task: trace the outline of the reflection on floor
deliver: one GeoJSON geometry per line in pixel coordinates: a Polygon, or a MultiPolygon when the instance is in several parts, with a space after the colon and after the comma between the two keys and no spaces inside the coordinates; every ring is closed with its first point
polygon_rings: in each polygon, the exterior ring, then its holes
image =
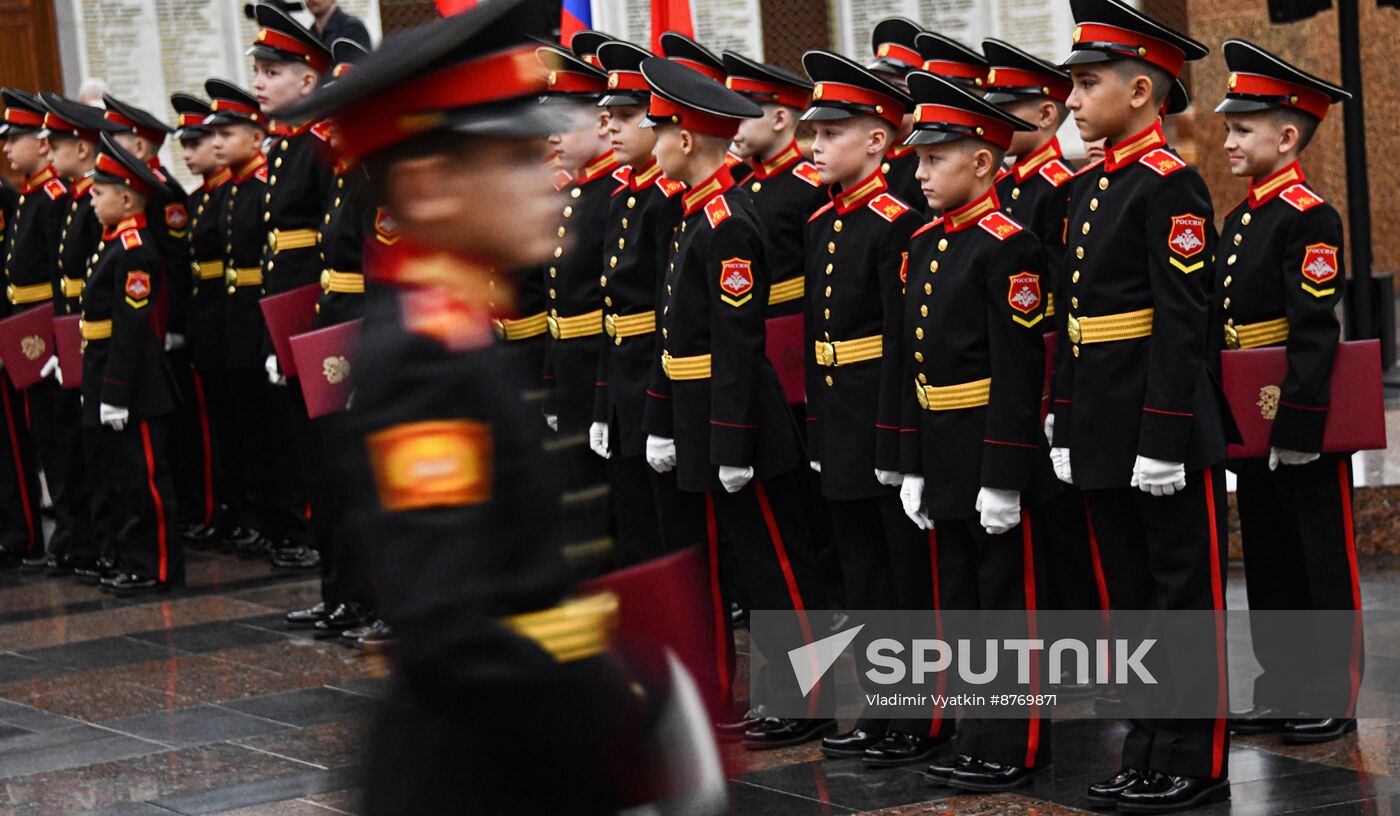
{"type": "MultiPolygon", "coordinates": [[[[320,816],[357,813],[358,762],[364,730],[388,671],[387,662],[283,628],[281,612],[317,601],[316,580],[270,576],[266,565],[203,553],[191,556],[188,588],[167,596],[122,601],[69,581],[0,573],[0,816],[223,814],[227,816],[320,816]]],[[[814,744],[756,755],[727,746],[726,759],[733,772],[734,814],[997,814],[1050,816],[1084,812],[1084,783],[1116,768],[1114,752],[1121,725],[1112,722],[1068,721],[1056,724],[1053,771],[1018,795],[956,796],[928,784],[917,769],[866,771],[855,761],[822,761],[814,744]]],[[[1320,747],[1286,747],[1270,737],[1237,740],[1229,760],[1234,800],[1198,812],[1206,814],[1382,814],[1400,811],[1400,722],[1366,721],[1358,734],[1320,747]]],[[[1400,565],[1384,561],[1368,564],[1363,587],[1370,608],[1400,608],[1400,565]]],[[[1244,605],[1239,574],[1231,582],[1232,607],[1244,605]]]]}

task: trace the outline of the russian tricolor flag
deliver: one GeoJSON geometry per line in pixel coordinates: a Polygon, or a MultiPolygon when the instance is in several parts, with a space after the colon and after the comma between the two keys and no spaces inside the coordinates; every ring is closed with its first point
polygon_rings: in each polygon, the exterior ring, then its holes
{"type": "Polygon", "coordinates": [[[570,46],[574,33],[592,28],[591,0],[563,0],[562,4],[560,26],[560,35],[561,43],[566,47],[570,46]]]}
{"type": "Polygon", "coordinates": [[[660,45],[660,35],[668,30],[694,37],[694,30],[689,0],[651,0],[651,29],[652,51],[659,56],[662,52],[660,45]]]}

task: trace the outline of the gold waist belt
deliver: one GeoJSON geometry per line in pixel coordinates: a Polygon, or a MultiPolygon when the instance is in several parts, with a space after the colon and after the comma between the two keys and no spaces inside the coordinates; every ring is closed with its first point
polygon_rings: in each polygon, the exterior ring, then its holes
{"type": "Polygon", "coordinates": [[[946,411],[983,406],[989,403],[991,377],[981,380],[946,386],[935,386],[916,384],[917,399],[921,408],[930,411],[946,411]]]}
{"type": "Polygon", "coordinates": [[[50,283],[40,283],[31,285],[9,285],[6,290],[8,298],[12,304],[20,305],[40,302],[52,299],[54,293],[50,283]]]}
{"type": "Polygon", "coordinates": [[[617,596],[608,592],[567,601],[550,609],[511,616],[501,620],[504,625],[516,633],[535,642],[560,662],[570,662],[594,656],[606,650],[617,621],[619,602],[617,596]]]}
{"type": "Polygon", "coordinates": [[[768,303],[771,306],[799,299],[803,296],[805,289],[805,280],[802,275],[788,280],[773,284],[770,288],[768,303]]]}
{"type": "Polygon", "coordinates": [[[548,329],[546,315],[542,312],[532,315],[516,319],[500,319],[493,321],[498,337],[503,340],[512,341],[528,339],[543,335],[548,329]]]}
{"type": "Polygon", "coordinates": [[[599,335],[603,329],[602,309],[599,309],[585,314],[571,317],[563,317],[551,316],[547,318],[547,324],[551,334],[555,339],[564,340],[599,335]]]}
{"type": "Polygon", "coordinates": [[[663,352],[662,357],[663,370],[666,376],[673,381],[696,380],[708,379],[711,375],[711,354],[686,357],[673,357],[667,352],[663,352]]]}
{"type": "Polygon", "coordinates": [[[79,324],[80,334],[81,338],[86,341],[109,339],[112,335],[112,320],[108,319],[109,320],[89,321],[80,320],[79,324]]]}
{"type": "Polygon", "coordinates": [[[225,277],[224,264],[221,260],[214,260],[212,261],[196,261],[191,264],[193,273],[198,280],[215,280],[225,277]]]}
{"type": "Polygon", "coordinates": [[[1072,343],[1080,344],[1101,343],[1140,338],[1151,335],[1153,320],[1153,308],[1147,308],[1130,312],[1092,317],[1077,317],[1071,314],[1067,318],[1067,332],[1072,343]]]}
{"type": "Polygon", "coordinates": [[[365,290],[365,281],[363,273],[351,272],[343,272],[331,269],[324,269],[320,281],[323,292],[330,292],[354,294],[363,294],[365,290]]]}
{"type": "Polygon", "coordinates": [[[610,314],[605,317],[604,328],[609,337],[614,337],[619,346],[624,338],[654,333],[656,328],[656,316],[654,311],[627,315],[620,315],[610,314]]]}
{"type": "Polygon", "coordinates": [[[84,278],[75,278],[63,277],[63,292],[65,297],[74,298],[81,296],[84,288],[84,278]]]}
{"type": "Polygon", "coordinates": [[[1289,326],[1286,316],[1272,320],[1240,325],[1228,325],[1224,327],[1224,337],[1226,346],[1231,349],[1247,349],[1276,344],[1285,341],[1289,335],[1289,326]]]}
{"type": "Polygon", "coordinates": [[[816,362],[819,366],[836,367],[876,359],[882,356],[883,348],[883,335],[874,335],[853,340],[829,342],[815,341],[816,362]]]}
{"type": "Polygon", "coordinates": [[[263,271],[261,267],[249,267],[245,268],[227,269],[224,277],[231,288],[236,287],[259,286],[263,285],[263,271]]]}
{"type": "Polygon", "coordinates": [[[268,235],[268,247],[274,253],[316,246],[318,233],[313,229],[299,229],[285,230],[273,229],[268,235]]]}

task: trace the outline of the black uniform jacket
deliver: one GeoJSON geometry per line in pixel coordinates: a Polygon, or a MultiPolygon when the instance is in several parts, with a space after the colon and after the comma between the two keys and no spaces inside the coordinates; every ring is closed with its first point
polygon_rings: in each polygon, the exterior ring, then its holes
{"type": "Polygon", "coordinates": [[[69,189],[50,166],[24,180],[13,217],[7,229],[8,244],[5,257],[6,298],[4,305],[4,316],[21,312],[39,305],[49,308],[58,308],[52,301],[61,296],[62,286],[58,269],[58,248],[61,230],[69,207],[69,189]]]}
{"type": "Polygon", "coordinates": [[[316,307],[316,327],[324,327],[360,318],[363,313],[363,254],[366,237],[372,235],[375,242],[389,247],[399,239],[397,227],[387,215],[370,206],[367,197],[368,176],[362,166],[342,162],[336,165],[330,191],[325,201],[325,211],[317,240],[321,273],[322,293],[316,307]],[[359,292],[347,291],[355,288],[355,278],[345,279],[344,275],[358,275],[359,292]]]}
{"type": "Polygon", "coordinates": [[[754,162],[752,175],[739,186],[747,191],[762,222],[767,241],[765,247],[772,277],[767,315],[771,317],[801,314],[805,280],[803,238],[806,223],[813,213],[829,202],[827,186],[822,184],[816,167],[805,159],[795,141],[768,162],[754,162]]]}
{"type": "Polygon", "coordinates": [[[718,466],[754,467],[758,480],[781,474],[799,465],[803,454],[797,430],[777,376],[765,354],[765,313],[769,287],[762,225],[750,199],[741,191],[735,191],[727,166],[682,196],[683,216],[667,264],[658,320],[661,329],[660,352],[653,364],[644,423],[646,433],[675,439],[679,488],[689,491],[719,490],[718,466]]]}
{"type": "Polygon", "coordinates": [[[1068,182],[1075,176],[1074,168],[1063,159],[1058,137],[1053,137],[1048,143],[1019,160],[1000,174],[995,186],[1003,212],[1024,225],[1040,239],[1043,247],[1047,278],[1047,316],[1053,317],[1055,313],[1054,293],[1060,290],[1064,260],[1064,246],[1069,189],[1068,182]]]}
{"type": "MultiPolygon", "coordinates": [[[[204,181],[190,198],[189,247],[191,259],[187,267],[192,286],[188,317],[188,336],[193,364],[200,370],[220,370],[226,368],[226,343],[225,328],[227,293],[224,264],[227,210],[234,174],[226,167],[204,176],[204,181]]],[[[179,275],[181,270],[172,267],[172,275],[179,275]]]]}
{"type": "Polygon", "coordinates": [[[1213,367],[1220,341],[1212,335],[1210,311],[1216,233],[1210,196],[1198,172],[1168,148],[1159,124],[1108,148],[1106,159],[1081,171],[1071,184],[1066,240],[1067,303],[1056,304],[1066,323],[1058,342],[1070,351],[1054,376],[1055,445],[1069,447],[1075,485],[1087,489],[1128,487],[1137,455],[1182,464],[1193,471],[1224,460],[1228,414],[1213,367]]]}
{"type": "Polygon", "coordinates": [[[922,193],[921,184],[916,177],[919,161],[918,153],[913,146],[896,145],[889,150],[880,169],[885,176],[891,193],[923,215],[929,215],[927,202],[922,193]]]}
{"type": "Polygon", "coordinates": [[[188,262],[189,245],[188,238],[189,224],[188,195],[175,177],[162,167],[157,157],[147,162],[163,186],[156,194],[148,198],[145,214],[162,265],[167,287],[162,297],[168,303],[166,323],[168,331],[183,335],[188,335],[188,310],[194,282],[192,277],[183,274],[188,262]]]}
{"type": "Polygon", "coordinates": [[[924,499],[927,512],[933,518],[976,518],[976,496],[982,487],[1021,491],[1023,507],[1034,500],[1034,488],[1048,468],[1048,451],[1038,420],[1044,376],[1045,273],[1040,239],[1002,212],[994,190],[918,231],[909,244],[901,417],[901,470],[925,477],[924,499]]]}
{"type": "Polygon", "coordinates": [[[807,426],[808,458],[821,463],[822,494],[831,499],[871,498],[890,491],[876,480],[874,470],[899,470],[900,402],[909,390],[902,386],[902,355],[903,295],[910,236],[925,223],[922,216],[888,190],[885,177],[879,170],[846,190],[831,189],[832,201],[812,215],[806,227],[805,366],[808,399],[807,426]]]}
{"type": "Polygon", "coordinates": [[[1222,341],[1227,349],[1280,345],[1286,348],[1289,369],[1282,383],[1270,441],[1273,446],[1296,451],[1320,452],[1327,414],[1331,373],[1340,331],[1334,308],[1341,299],[1345,281],[1342,224],[1336,209],[1307,185],[1301,168],[1295,163],[1254,184],[1248,196],[1225,216],[1216,258],[1216,301],[1222,341]]]}
{"type": "Polygon", "coordinates": [[[98,426],[100,404],[129,408],[132,421],[168,414],[176,405],[177,393],[173,372],[165,354],[161,289],[166,283],[155,239],[148,229],[144,212],[123,221],[103,233],[96,257],[88,270],[81,299],[82,319],[88,333],[101,326],[110,326],[110,337],[86,339],[83,354],[82,412],[84,425],[98,426]]]}
{"type": "Polygon", "coordinates": [[[267,227],[264,218],[268,180],[267,160],[260,154],[234,169],[224,216],[224,254],[227,298],[225,317],[226,363],[229,369],[261,368],[266,357],[263,344],[266,331],[259,300],[265,292],[262,263],[267,227]]]}
{"type": "Polygon", "coordinates": [[[619,456],[643,456],[646,435],[642,426],[647,387],[657,353],[655,318],[662,278],[681,213],[678,195],[685,185],[664,178],[654,160],[649,166],[630,172],[629,180],[612,192],[606,223],[600,282],[603,293],[605,332],[598,359],[593,420],[610,424],[610,449],[619,456]],[[632,334],[645,328],[648,314],[652,319],[652,330],[632,334]]]}
{"type": "Polygon", "coordinates": [[[55,301],[56,315],[70,315],[79,313],[79,301],[87,269],[103,232],[102,227],[91,204],[90,194],[93,182],[91,178],[82,178],[72,183],[70,200],[60,233],[58,248],[59,296],[55,301]]]}

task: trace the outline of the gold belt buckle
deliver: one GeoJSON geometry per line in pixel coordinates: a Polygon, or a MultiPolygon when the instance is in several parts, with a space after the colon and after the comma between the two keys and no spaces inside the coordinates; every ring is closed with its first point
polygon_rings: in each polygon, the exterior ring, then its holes
{"type": "Polygon", "coordinates": [[[329,269],[326,269],[322,271],[320,278],[320,282],[323,292],[329,292],[331,285],[331,273],[329,269]]]}
{"type": "Polygon", "coordinates": [[[236,285],[238,277],[236,269],[230,267],[226,269],[225,278],[227,283],[232,286],[236,285]]]}
{"type": "Polygon", "coordinates": [[[818,364],[824,366],[834,366],[836,354],[834,344],[830,342],[817,341],[815,345],[816,356],[818,364]]]}
{"type": "Polygon", "coordinates": [[[916,382],[915,384],[917,400],[921,409],[927,410],[929,406],[929,396],[924,386],[916,382]]]}
{"type": "Polygon", "coordinates": [[[1069,338],[1072,342],[1077,344],[1081,342],[1082,335],[1079,320],[1072,314],[1067,317],[1067,333],[1069,338]]]}
{"type": "Polygon", "coordinates": [[[504,340],[508,338],[508,332],[503,320],[499,319],[494,319],[491,321],[494,330],[499,339],[504,340]]]}
{"type": "Polygon", "coordinates": [[[275,230],[269,232],[267,241],[269,249],[274,253],[278,253],[278,245],[279,241],[277,231],[275,230]]]}
{"type": "Polygon", "coordinates": [[[608,314],[605,318],[605,323],[604,325],[607,335],[611,337],[616,337],[617,333],[616,319],[616,315],[612,314],[608,314]]]}
{"type": "Polygon", "coordinates": [[[671,362],[672,358],[669,352],[663,351],[661,359],[664,373],[669,379],[671,376],[671,362]]]}
{"type": "Polygon", "coordinates": [[[1228,349],[1240,349],[1240,343],[1238,330],[1232,325],[1226,325],[1224,328],[1224,341],[1228,349]]]}
{"type": "Polygon", "coordinates": [[[556,339],[559,339],[561,335],[561,328],[558,319],[552,315],[547,318],[547,323],[551,336],[556,339]]]}

